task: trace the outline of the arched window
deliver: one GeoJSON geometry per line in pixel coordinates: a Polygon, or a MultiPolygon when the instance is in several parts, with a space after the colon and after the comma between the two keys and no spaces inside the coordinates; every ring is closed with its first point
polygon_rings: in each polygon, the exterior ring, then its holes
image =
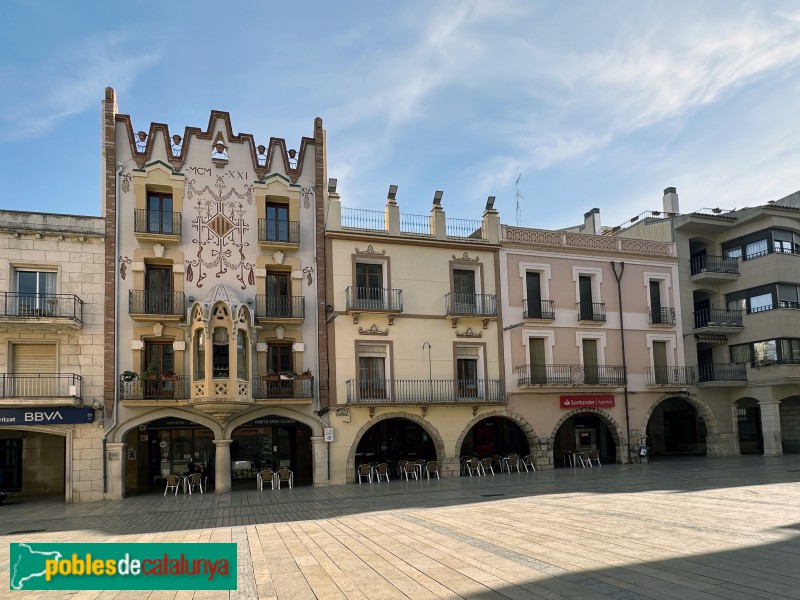
{"type": "Polygon", "coordinates": [[[205,337],[203,329],[199,329],[195,332],[193,348],[194,366],[193,372],[195,381],[205,379],[205,337]]]}
{"type": "Polygon", "coordinates": [[[248,358],[248,354],[247,350],[248,346],[247,341],[247,334],[241,330],[237,330],[237,378],[241,380],[247,380],[249,371],[248,358]]]}
{"type": "Polygon", "coordinates": [[[213,331],[212,342],[212,366],[214,378],[229,378],[229,337],[227,329],[223,327],[215,327],[213,331]]]}

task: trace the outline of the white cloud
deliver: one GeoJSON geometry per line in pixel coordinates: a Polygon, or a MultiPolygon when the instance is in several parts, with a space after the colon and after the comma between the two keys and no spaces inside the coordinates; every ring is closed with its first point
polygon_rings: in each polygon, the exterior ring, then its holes
{"type": "Polygon", "coordinates": [[[155,64],[161,57],[157,50],[142,51],[128,36],[109,35],[104,37],[86,40],[39,69],[22,72],[22,68],[10,69],[4,74],[4,79],[16,79],[14,87],[20,92],[5,96],[1,113],[5,115],[0,122],[1,133],[5,140],[20,140],[40,137],[52,131],[63,120],[98,106],[98,91],[112,84],[121,92],[129,87],[143,71],[155,64]]]}

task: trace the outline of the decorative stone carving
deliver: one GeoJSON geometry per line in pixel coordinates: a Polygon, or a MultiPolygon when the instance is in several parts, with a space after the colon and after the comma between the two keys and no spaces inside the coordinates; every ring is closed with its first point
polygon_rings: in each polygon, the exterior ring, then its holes
{"type": "Polygon", "coordinates": [[[159,322],[155,323],[154,322],[153,329],[154,335],[157,337],[161,337],[163,332],[163,324],[159,322]]]}
{"type": "Polygon", "coordinates": [[[126,280],[127,270],[127,265],[131,265],[132,261],[129,257],[125,256],[126,257],[120,256],[119,259],[120,264],[119,271],[120,276],[122,280],[126,280]]]}
{"type": "Polygon", "coordinates": [[[273,260],[275,264],[279,265],[283,263],[284,257],[284,253],[280,251],[277,251],[273,253],[273,260]]]}
{"type": "Polygon", "coordinates": [[[475,332],[472,328],[468,328],[462,332],[456,330],[455,334],[457,337],[472,338],[482,338],[482,332],[475,332]]]}
{"type": "Polygon", "coordinates": [[[155,244],[153,248],[154,254],[156,258],[163,258],[165,250],[165,246],[161,244],[155,244]]]}
{"type": "Polygon", "coordinates": [[[366,248],[368,249],[361,251],[357,246],[355,249],[355,254],[374,255],[378,255],[382,256],[387,254],[385,249],[380,252],[375,251],[371,244],[366,248]]]}
{"type": "Polygon", "coordinates": [[[389,329],[381,330],[378,328],[377,324],[373,324],[372,326],[366,329],[360,327],[358,328],[359,334],[364,335],[374,335],[387,336],[389,333],[389,329]]]}
{"type": "Polygon", "coordinates": [[[285,333],[285,329],[282,325],[278,325],[275,329],[276,338],[279,340],[283,340],[284,338],[285,333]]]}
{"type": "Polygon", "coordinates": [[[474,258],[470,258],[467,252],[465,251],[460,258],[453,254],[451,259],[461,261],[475,262],[479,262],[480,260],[478,256],[474,258]]]}

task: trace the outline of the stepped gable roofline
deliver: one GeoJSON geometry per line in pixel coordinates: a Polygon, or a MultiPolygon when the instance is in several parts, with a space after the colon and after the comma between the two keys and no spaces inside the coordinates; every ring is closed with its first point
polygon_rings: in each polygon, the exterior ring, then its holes
{"type": "MultiPolygon", "coordinates": [[[[293,169],[289,166],[286,143],[284,138],[271,137],[266,145],[267,158],[263,166],[258,164],[255,139],[251,133],[233,134],[229,112],[212,109],[206,130],[196,127],[185,127],[180,154],[174,157],[169,142],[172,138],[168,124],[152,122],[149,127],[146,145],[144,152],[137,152],[135,141],[135,135],[130,114],[115,114],[115,120],[125,128],[131,152],[139,168],[143,168],[146,163],[152,162],[153,144],[156,132],[163,132],[164,151],[172,167],[176,172],[180,171],[185,162],[188,148],[194,139],[212,141],[214,124],[217,119],[222,119],[225,125],[225,135],[227,144],[247,144],[249,148],[253,167],[259,179],[263,179],[270,170],[277,150],[278,159],[282,161],[285,172],[294,183],[298,179],[308,145],[314,147],[314,139],[310,137],[302,137],[298,155],[297,168],[293,169]]],[[[314,123],[321,122],[321,118],[317,117],[314,123]]]]}

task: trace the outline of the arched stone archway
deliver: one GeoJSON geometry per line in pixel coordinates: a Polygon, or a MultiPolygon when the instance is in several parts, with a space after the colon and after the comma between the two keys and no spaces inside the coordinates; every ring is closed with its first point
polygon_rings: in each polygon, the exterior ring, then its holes
{"type": "MultiPolygon", "coordinates": [[[[413,422],[422,428],[430,437],[436,451],[437,457],[437,461],[444,467],[447,457],[443,440],[437,429],[429,422],[418,415],[402,412],[393,412],[376,416],[372,418],[360,428],[354,437],[353,442],[347,456],[346,469],[346,481],[353,481],[355,478],[355,458],[358,446],[365,433],[373,427],[383,421],[391,419],[404,419],[413,422]]],[[[443,475],[447,472],[443,470],[443,475]]]]}
{"type": "Polygon", "coordinates": [[[452,455],[456,460],[461,454],[461,450],[467,437],[476,425],[487,419],[496,418],[501,418],[510,421],[519,427],[524,435],[529,447],[529,451],[534,457],[535,464],[538,466],[540,462],[540,441],[533,428],[527,420],[518,413],[508,410],[495,410],[478,415],[466,424],[455,444],[452,455]]]}
{"type": "Polygon", "coordinates": [[[623,430],[614,418],[603,410],[592,408],[580,408],[568,412],[563,415],[556,424],[553,429],[550,437],[547,441],[547,453],[554,466],[556,459],[554,453],[557,443],[557,438],[560,430],[566,422],[575,417],[582,415],[591,415],[597,418],[608,428],[615,446],[615,460],[620,463],[628,463],[627,441],[623,430]]]}
{"type": "Polygon", "coordinates": [[[223,432],[225,439],[229,439],[233,430],[245,423],[257,418],[272,415],[279,416],[295,420],[308,426],[311,430],[313,436],[322,436],[325,423],[320,420],[291,409],[265,406],[256,408],[237,414],[224,425],[223,432]]]}
{"type": "Polygon", "coordinates": [[[177,408],[162,408],[147,412],[117,425],[113,432],[108,439],[110,443],[123,443],[126,434],[133,428],[138,426],[158,419],[172,417],[184,419],[203,425],[211,430],[214,434],[215,439],[222,438],[223,427],[215,420],[201,413],[177,408]]]}
{"type": "Polygon", "coordinates": [[[710,408],[707,404],[692,394],[686,393],[682,394],[664,394],[654,401],[644,414],[640,429],[631,429],[632,445],[646,445],[648,426],[655,411],[665,402],[675,399],[681,400],[692,406],[697,412],[698,416],[702,421],[706,429],[705,451],[706,455],[718,455],[717,446],[719,442],[719,429],[717,420],[710,408]]]}

